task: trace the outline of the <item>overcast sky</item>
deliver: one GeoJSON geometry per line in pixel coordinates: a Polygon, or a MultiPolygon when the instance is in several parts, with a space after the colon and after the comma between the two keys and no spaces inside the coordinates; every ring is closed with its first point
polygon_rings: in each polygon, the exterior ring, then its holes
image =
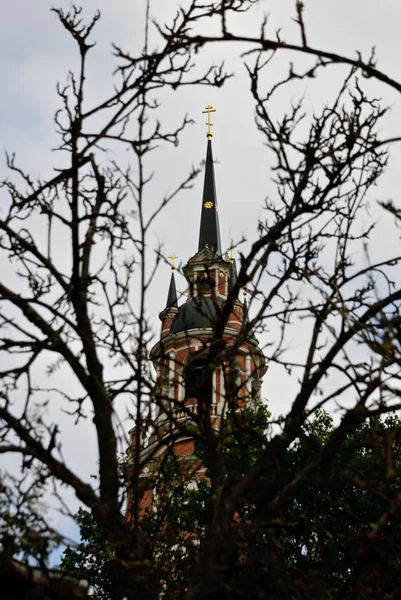
{"type": "MultiPolygon", "coordinates": [[[[196,122],[184,132],[179,148],[164,149],[154,153],[147,169],[156,173],[149,203],[156,202],[186,176],[192,164],[197,165],[204,157],[206,146],[204,118],[201,112],[208,103],[218,110],[213,116],[214,148],[221,234],[224,249],[244,234],[251,241],[265,196],[276,194],[270,179],[271,158],[254,124],[254,110],[245,69],[238,55],[246,47],[214,45],[200,53],[200,62],[226,60],[227,69],[235,72],[235,77],[221,89],[189,88],[164,94],[160,115],[167,128],[178,125],[186,113],[196,122]]],[[[77,67],[77,53],[74,43],[50,10],[54,3],[49,0],[16,0],[3,9],[0,24],[0,62],[1,82],[0,111],[0,144],[3,149],[17,153],[19,164],[34,175],[51,176],[54,168],[62,165],[62,157],[51,151],[57,144],[53,116],[60,104],[55,89],[57,81],[64,82],[68,71],[77,67]]],[[[397,0],[305,0],[309,45],[353,56],[358,48],[367,57],[375,45],[379,68],[392,77],[400,77],[401,35],[401,3],[397,0]]],[[[133,54],[140,51],[144,37],[145,0],[84,0],[84,14],[89,17],[98,7],[103,15],[91,38],[98,43],[90,53],[86,102],[89,107],[106,97],[112,89],[115,63],[111,47],[112,41],[133,54]]],[[[179,196],[155,227],[153,236],[164,244],[166,255],[174,251],[183,263],[197,250],[202,181],[200,176],[192,190],[179,196]]],[[[283,40],[299,42],[299,34],[292,20],[295,2],[291,0],[272,0],[258,4],[252,12],[237,19],[232,25],[234,32],[257,35],[263,14],[270,11],[270,33],[281,27],[283,40]]],[[[278,114],[303,93],[307,93],[309,110],[317,109],[334,94],[342,77],[348,70],[337,65],[324,73],[318,81],[309,81],[287,88],[270,110],[278,114]]],[[[77,436],[72,428],[66,453],[71,466],[77,467],[81,475],[90,473],[97,455],[90,439],[90,426],[85,424],[87,434],[77,436]]],[[[384,128],[394,136],[400,131],[401,97],[389,88],[368,82],[371,91],[382,98],[384,104],[392,107],[391,115],[385,121],[384,128]]],[[[394,150],[388,171],[373,199],[398,199],[400,150],[398,145],[394,150]]],[[[288,405],[291,395],[283,396],[280,376],[269,370],[266,384],[273,411],[280,412],[288,405]]],[[[170,270],[166,267],[160,273],[148,309],[158,327],[157,314],[163,308],[170,270]]],[[[266,71],[267,84],[285,75],[289,59],[305,66],[311,61],[282,52],[266,71]]],[[[174,0],[151,0],[151,15],[161,21],[171,19],[176,7],[174,0]]],[[[157,45],[157,34],[150,28],[150,49],[157,45]]],[[[70,2],[59,2],[56,6],[67,9],[70,2]]],[[[185,289],[184,280],[178,277],[179,288],[185,289]]],[[[0,164],[0,174],[6,174],[3,160],[0,164]]],[[[0,190],[0,211],[5,191],[0,190]]],[[[204,26],[213,32],[214,23],[204,26]]]]}

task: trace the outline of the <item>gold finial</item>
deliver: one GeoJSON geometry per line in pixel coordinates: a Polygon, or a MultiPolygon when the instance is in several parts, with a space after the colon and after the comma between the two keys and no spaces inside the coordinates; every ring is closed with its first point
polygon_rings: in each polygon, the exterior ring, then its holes
{"type": "Polygon", "coordinates": [[[174,261],[179,257],[173,253],[172,254],[167,257],[167,258],[171,260],[171,270],[174,271],[175,269],[174,261]]]}
{"type": "Polygon", "coordinates": [[[202,114],[208,114],[208,120],[206,123],[206,124],[208,127],[207,136],[208,140],[211,140],[213,136],[213,134],[211,130],[211,128],[213,125],[210,120],[210,115],[212,112],[216,112],[216,108],[215,110],[212,106],[208,105],[204,111],[202,111],[202,114]]]}
{"type": "Polygon", "coordinates": [[[234,250],[236,246],[232,244],[228,249],[230,253],[229,256],[231,263],[234,263],[234,257],[233,250],[234,250]]]}
{"type": "Polygon", "coordinates": [[[243,290],[244,299],[247,295],[248,293],[248,292],[247,288],[245,287],[243,290]]]}

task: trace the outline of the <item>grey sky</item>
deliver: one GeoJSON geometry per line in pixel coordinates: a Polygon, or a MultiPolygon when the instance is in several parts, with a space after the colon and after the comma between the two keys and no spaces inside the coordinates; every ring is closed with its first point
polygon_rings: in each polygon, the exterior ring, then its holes
{"type": "MultiPolygon", "coordinates": [[[[235,70],[235,78],[221,89],[191,88],[163,94],[159,115],[168,129],[177,126],[186,112],[196,123],[184,132],[180,146],[156,151],[147,168],[156,174],[149,195],[149,205],[155,205],[186,176],[192,164],[196,165],[204,158],[206,143],[203,107],[209,103],[215,106],[213,147],[217,162],[216,175],[223,248],[244,235],[251,240],[256,228],[264,198],[275,193],[270,178],[271,155],[266,151],[253,120],[254,110],[246,74],[238,55],[246,47],[213,45],[201,52],[199,58],[201,64],[226,58],[227,70],[235,70]]],[[[50,151],[57,143],[52,116],[60,104],[55,89],[57,81],[64,82],[68,71],[77,67],[77,51],[71,38],[63,29],[50,9],[54,3],[49,0],[17,0],[3,8],[0,24],[0,64],[2,87],[0,106],[0,147],[17,154],[20,165],[34,175],[51,176],[54,167],[63,165],[63,157],[50,151]]],[[[309,45],[353,56],[358,48],[367,59],[373,44],[377,50],[378,67],[392,77],[399,77],[401,3],[397,0],[306,0],[306,19],[309,45]]],[[[88,18],[97,7],[102,11],[102,18],[92,35],[97,44],[89,56],[87,106],[93,105],[112,91],[111,73],[116,65],[110,51],[112,42],[133,53],[138,52],[143,43],[145,0],[84,0],[84,13],[88,18]]],[[[178,197],[155,226],[153,239],[162,241],[167,255],[174,250],[184,264],[197,248],[202,180],[201,175],[193,188],[178,197]]],[[[249,14],[238,17],[232,27],[234,31],[257,35],[264,12],[270,12],[270,33],[281,27],[283,39],[299,42],[299,34],[293,21],[295,1],[291,0],[272,0],[268,2],[261,1],[249,14]]],[[[317,108],[330,99],[347,69],[337,65],[322,73],[321,78],[288,87],[271,109],[279,114],[306,90],[309,109],[317,108]]],[[[69,442],[66,448],[66,458],[82,475],[90,473],[97,456],[91,438],[92,424],[84,423],[78,435],[72,426],[66,432],[69,442]]],[[[390,136],[400,131],[401,99],[397,93],[382,85],[366,82],[371,91],[392,107],[392,114],[386,118],[385,127],[390,136]]],[[[394,147],[388,173],[377,190],[377,198],[398,198],[400,147],[394,147]]],[[[273,411],[282,412],[292,397],[288,392],[283,399],[281,375],[272,370],[266,375],[266,384],[273,411]]],[[[157,313],[163,308],[169,275],[168,267],[164,267],[158,276],[148,308],[157,329],[157,313]]],[[[282,52],[265,73],[269,83],[285,75],[289,59],[304,67],[312,60],[282,52]]],[[[172,18],[177,2],[166,0],[151,0],[151,14],[160,20],[172,18]]],[[[150,29],[150,48],[154,47],[158,36],[150,29]]],[[[178,278],[179,289],[184,290],[184,278],[178,278]]],[[[70,2],[60,2],[55,4],[67,9],[70,2]]],[[[0,211],[5,192],[0,190],[0,211]]],[[[0,173],[7,173],[2,161],[0,173]]],[[[215,23],[207,25],[214,31],[215,23]]]]}

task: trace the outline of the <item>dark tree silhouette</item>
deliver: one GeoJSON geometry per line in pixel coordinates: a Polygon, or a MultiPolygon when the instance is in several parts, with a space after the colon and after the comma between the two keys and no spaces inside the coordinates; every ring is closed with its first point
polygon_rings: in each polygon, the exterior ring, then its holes
{"type": "MultiPolygon", "coordinates": [[[[163,592],[171,568],[180,582],[173,591],[185,599],[286,597],[313,598],[318,584],[326,598],[355,596],[356,589],[371,597],[397,597],[400,572],[397,535],[383,542],[399,515],[399,420],[381,421],[380,416],[399,409],[400,323],[401,288],[396,276],[401,256],[392,254],[376,260],[369,243],[374,224],[366,209],[369,193],[386,167],[389,147],[400,138],[381,139],[380,121],[386,111],[365,93],[362,74],[401,92],[401,85],[376,68],[373,56],[352,58],[309,47],[302,2],[295,3],[301,44],[268,37],[265,22],[257,39],[238,35],[228,27],[228,16],[252,9],[253,0],[191,1],[169,25],[156,24],[162,42],[153,52],[146,43],[140,56],[115,47],[118,65],[114,94],[91,107],[86,100],[86,61],[98,15],[86,26],[79,8],[54,11],[76,43],[81,65],[58,90],[61,106],[55,121],[67,165],[48,180],[35,180],[8,155],[9,178],[2,183],[3,210],[0,220],[0,252],[14,274],[0,274],[0,350],[3,358],[0,376],[0,452],[20,455],[20,477],[4,482],[1,492],[9,509],[5,523],[21,516],[45,540],[49,530],[27,492],[14,509],[6,499],[16,498],[13,489],[51,489],[63,505],[65,487],[71,489],[88,512],[108,550],[108,567],[118,574],[117,598],[158,598],[163,592]],[[201,76],[196,69],[198,49],[209,44],[246,42],[246,61],[259,130],[272,158],[277,195],[265,202],[266,219],[256,224],[250,252],[241,254],[238,276],[223,307],[216,306],[213,336],[203,355],[205,376],[221,364],[232,365],[226,384],[228,413],[227,424],[216,433],[207,409],[182,424],[156,382],[148,357],[153,335],[146,316],[146,303],[161,254],[148,246],[151,227],[169,201],[193,183],[195,169],[150,213],[144,208],[150,176],[145,162],[156,145],[177,144],[189,118],[170,131],[157,121],[157,90],[202,85],[221,87],[229,76],[222,65],[209,67],[201,76]],[[140,442],[153,429],[156,409],[194,438],[209,476],[189,498],[185,478],[173,456],[167,455],[162,474],[176,495],[170,511],[141,521],[140,508],[141,481],[140,442]],[[236,411],[235,351],[251,329],[263,340],[266,363],[279,365],[293,375],[296,389],[289,411],[274,421],[262,414],[236,411]],[[306,121],[301,102],[289,106],[286,116],[276,118],[268,109],[275,92],[291,81],[316,76],[336,63],[348,69],[338,95],[306,121]],[[82,479],[63,459],[62,423],[49,421],[45,406],[59,404],[75,424],[92,416],[98,448],[97,482],[82,479]],[[263,76],[272,58],[282,51],[310,55],[312,65],[301,73],[292,65],[281,81],[266,90],[263,76]],[[233,347],[222,343],[224,328],[241,288],[249,290],[249,317],[233,347]],[[126,401],[137,438],[128,491],[119,455],[128,445],[118,406],[126,401]],[[341,407],[341,418],[318,434],[312,432],[317,410],[332,406],[341,407]],[[290,353],[291,332],[300,322],[307,345],[301,356],[290,353]],[[116,144],[131,151],[129,163],[109,161],[103,151],[116,144]],[[221,34],[213,37],[198,33],[210,17],[220,18],[221,34]],[[332,539],[340,557],[334,572],[327,552],[332,539]],[[354,494],[375,499],[373,508],[348,499],[354,494]],[[311,498],[315,495],[320,514],[311,521],[311,498]],[[59,386],[42,374],[63,373],[59,386]],[[371,447],[376,449],[367,469],[362,459],[371,447]],[[187,549],[173,541],[185,530],[187,549]],[[125,512],[127,493],[131,494],[129,526],[125,512]],[[64,253],[55,252],[55,240],[62,241],[64,253]],[[359,463],[354,473],[345,458],[359,463]],[[353,257],[365,250],[364,260],[353,257]]],[[[382,202],[383,215],[392,212],[397,226],[400,215],[397,204],[382,202]]],[[[14,551],[22,547],[14,535],[14,551]]],[[[165,484],[155,483],[168,496],[165,484]]]]}

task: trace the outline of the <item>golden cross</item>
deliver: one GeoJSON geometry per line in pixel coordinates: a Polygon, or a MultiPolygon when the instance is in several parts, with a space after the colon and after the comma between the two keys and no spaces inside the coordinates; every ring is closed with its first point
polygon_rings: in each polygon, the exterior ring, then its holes
{"type": "Polygon", "coordinates": [[[232,244],[228,249],[230,253],[229,257],[231,262],[233,263],[234,261],[234,256],[233,251],[236,247],[236,246],[232,244]]]}
{"type": "Polygon", "coordinates": [[[167,257],[167,258],[171,260],[171,270],[175,270],[174,260],[178,258],[178,256],[173,253],[172,254],[167,257]]]}
{"type": "Polygon", "coordinates": [[[210,141],[212,139],[213,135],[211,128],[213,125],[210,120],[210,115],[212,112],[216,112],[216,108],[215,110],[212,106],[208,105],[204,111],[202,111],[202,114],[208,114],[208,120],[206,123],[207,127],[208,125],[207,137],[210,141]]]}

